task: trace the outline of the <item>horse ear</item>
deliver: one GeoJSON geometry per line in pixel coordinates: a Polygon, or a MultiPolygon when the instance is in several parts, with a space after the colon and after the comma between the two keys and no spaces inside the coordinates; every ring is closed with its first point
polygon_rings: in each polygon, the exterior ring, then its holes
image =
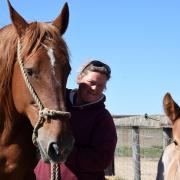
{"type": "Polygon", "coordinates": [[[52,22],[52,25],[56,26],[59,30],[59,31],[62,36],[65,32],[67,28],[69,20],[69,10],[67,2],[66,2],[62,10],[60,15],[52,22]]]}
{"type": "Polygon", "coordinates": [[[14,9],[9,1],[10,0],[7,0],[9,8],[10,14],[11,19],[14,26],[20,38],[22,35],[23,34],[24,34],[26,27],[27,29],[28,24],[18,12],[14,9]]]}
{"type": "Polygon", "coordinates": [[[170,94],[171,93],[166,93],[166,96],[165,94],[163,102],[164,110],[166,114],[170,119],[172,122],[173,124],[176,120],[180,115],[180,109],[178,105],[173,99],[170,94]]]}

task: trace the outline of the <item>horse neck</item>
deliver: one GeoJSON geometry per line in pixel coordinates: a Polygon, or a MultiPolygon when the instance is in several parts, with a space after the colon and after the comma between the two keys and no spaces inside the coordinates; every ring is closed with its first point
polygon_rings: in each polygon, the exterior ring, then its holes
{"type": "MultiPolygon", "coordinates": [[[[26,117],[22,116],[21,116],[16,113],[16,114],[13,115],[13,119],[10,119],[7,115],[3,120],[1,126],[2,127],[0,131],[0,143],[1,145],[10,144],[15,141],[16,141],[17,137],[19,137],[20,132],[21,133],[23,134],[22,130],[23,131],[25,131],[25,136],[27,135],[31,141],[32,127],[29,121],[26,117]]],[[[23,136],[22,138],[24,138],[23,136]]]]}
{"type": "Polygon", "coordinates": [[[0,106],[0,142],[6,142],[8,138],[13,130],[14,122],[11,117],[15,117],[14,114],[14,108],[11,92],[10,82],[13,65],[13,57],[15,53],[12,46],[11,45],[13,41],[14,43],[15,37],[16,36],[12,36],[13,32],[15,32],[13,29],[12,24],[0,29],[0,44],[1,42],[0,49],[0,53],[1,51],[0,58],[0,106]],[[8,56],[8,52],[12,52],[11,56],[8,56]],[[10,58],[7,57],[12,57],[10,58]]]}

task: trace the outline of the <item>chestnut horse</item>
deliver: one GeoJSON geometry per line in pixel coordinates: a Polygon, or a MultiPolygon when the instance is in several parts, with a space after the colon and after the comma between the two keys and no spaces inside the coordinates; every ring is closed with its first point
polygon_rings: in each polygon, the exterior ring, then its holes
{"type": "Polygon", "coordinates": [[[180,108],[178,104],[173,100],[172,96],[168,93],[164,96],[163,107],[164,105],[164,110],[167,116],[168,116],[172,123],[172,130],[173,142],[166,147],[159,161],[158,166],[157,180],[180,180],[180,108]]]}
{"type": "Polygon", "coordinates": [[[69,128],[69,121],[70,113],[66,112],[65,99],[66,83],[70,70],[68,50],[67,46],[62,37],[65,32],[68,25],[69,15],[69,10],[66,2],[59,16],[51,23],[44,23],[36,22],[28,23],[12,6],[8,0],[8,4],[12,23],[0,29],[0,180],[34,180],[35,176],[33,171],[37,161],[36,154],[36,149],[32,142],[37,146],[44,161],[54,164],[65,161],[73,146],[73,138],[69,128]],[[33,133],[33,142],[32,140],[33,133]]]}

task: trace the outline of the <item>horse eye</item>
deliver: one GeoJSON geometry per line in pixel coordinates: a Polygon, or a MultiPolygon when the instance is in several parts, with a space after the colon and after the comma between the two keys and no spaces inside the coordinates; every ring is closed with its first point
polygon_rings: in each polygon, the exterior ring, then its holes
{"type": "Polygon", "coordinates": [[[27,68],[26,71],[29,76],[32,76],[33,74],[33,69],[29,68],[27,68]]]}

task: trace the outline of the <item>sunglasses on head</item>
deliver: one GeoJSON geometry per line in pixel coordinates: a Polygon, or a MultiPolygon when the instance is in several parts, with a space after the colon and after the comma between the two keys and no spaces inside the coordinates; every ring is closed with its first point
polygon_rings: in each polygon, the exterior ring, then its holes
{"type": "Polygon", "coordinates": [[[103,63],[102,62],[97,60],[94,60],[92,61],[85,66],[82,71],[83,71],[88,67],[91,65],[95,67],[101,67],[99,68],[104,67],[109,75],[111,74],[111,70],[109,66],[107,64],[103,63]]]}

